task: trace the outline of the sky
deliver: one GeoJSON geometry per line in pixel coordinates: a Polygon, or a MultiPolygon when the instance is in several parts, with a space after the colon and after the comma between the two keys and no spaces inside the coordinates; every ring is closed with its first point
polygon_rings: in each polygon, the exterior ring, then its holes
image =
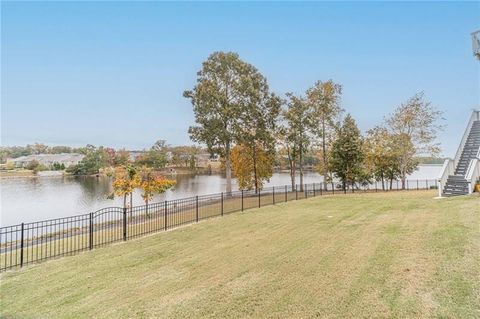
{"type": "Polygon", "coordinates": [[[354,116],[363,132],[380,123],[384,117],[417,92],[424,91],[428,100],[444,113],[446,128],[439,136],[445,157],[454,155],[472,108],[480,106],[480,62],[473,59],[470,33],[480,28],[480,2],[226,2],[187,3],[139,2],[1,2],[1,145],[23,145],[36,142],[57,145],[81,146],[91,144],[142,150],[161,138],[174,145],[191,144],[187,131],[194,122],[192,106],[182,95],[183,91],[193,87],[202,62],[214,51],[235,51],[245,61],[255,65],[267,79],[272,91],[280,95],[290,92],[301,94],[316,81],[332,79],[343,86],[342,107],[354,116]]]}

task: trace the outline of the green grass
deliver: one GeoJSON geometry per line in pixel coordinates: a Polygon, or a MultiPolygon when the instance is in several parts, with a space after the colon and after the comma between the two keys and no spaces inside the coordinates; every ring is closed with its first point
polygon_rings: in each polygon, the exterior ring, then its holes
{"type": "Polygon", "coordinates": [[[433,191],[370,194],[339,195],[285,203],[241,212],[99,249],[2,274],[0,307],[1,315],[7,318],[240,318],[447,318],[480,318],[480,197],[469,197],[435,200],[433,191]]]}

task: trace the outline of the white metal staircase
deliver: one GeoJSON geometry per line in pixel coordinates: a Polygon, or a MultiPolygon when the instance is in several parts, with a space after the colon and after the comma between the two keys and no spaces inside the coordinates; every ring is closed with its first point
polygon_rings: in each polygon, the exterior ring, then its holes
{"type": "Polygon", "coordinates": [[[473,192],[477,179],[480,178],[480,110],[473,111],[468,123],[460,144],[454,159],[446,159],[438,179],[439,185],[439,196],[454,196],[470,194],[473,192]]]}

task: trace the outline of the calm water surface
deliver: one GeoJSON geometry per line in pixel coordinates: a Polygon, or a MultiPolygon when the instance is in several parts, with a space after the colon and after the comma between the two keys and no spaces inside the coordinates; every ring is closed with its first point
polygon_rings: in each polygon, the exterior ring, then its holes
{"type": "MultiPolygon", "coordinates": [[[[111,200],[106,197],[112,193],[111,179],[107,177],[82,177],[62,176],[60,177],[16,178],[0,180],[1,219],[0,224],[4,226],[16,224],[23,222],[29,222],[88,213],[109,206],[122,206],[122,198],[111,200]]],[[[221,175],[178,175],[170,177],[177,179],[177,184],[174,190],[170,190],[163,194],[155,196],[154,201],[160,201],[199,195],[225,192],[225,178],[221,175]]],[[[436,179],[441,166],[422,166],[418,171],[411,175],[410,179],[436,179]]],[[[275,173],[266,186],[278,186],[290,184],[289,173],[275,173]]],[[[322,182],[322,178],[318,173],[305,173],[304,183],[322,182]]],[[[138,191],[133,198],[134,205],[144,204],[138,191]]],[[[237,189],[236,184],[232,188],[237,189]]]]}

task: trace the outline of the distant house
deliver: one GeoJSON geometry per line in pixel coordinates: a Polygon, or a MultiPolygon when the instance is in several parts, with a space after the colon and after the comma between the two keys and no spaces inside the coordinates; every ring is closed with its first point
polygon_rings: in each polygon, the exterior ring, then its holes
{"type": "Polygon", "coordinates": [[[73,165],[77,165],[86,155],[75,153],[63,153],[61,154],[37,154],[33,155],[23,156],[16,158],[9,159],[7,162],[13,162],[16,168],[20,168],[24,167],[33,161],[37,161],[38,163],[47,167],[51,167],[54,163],[63,164],[66,168],[73,165]]]}
{"type": "Polygon", "coordinates": [[[203,154],[199,154],[195,155],[198,168],[199,167],[207,167],[213,162],[217,162],[219,161],[219,157],[218,155],[214,155],[212,156],[208,153],[201,153],[203,154]]]}
{"type": "Polygon", "coordinates": [[[129,155],[129,161],[133,162],[137,160],[137,158],[138,158],[145,153],[147,152],[145,151],[128,151],[129,155]]]}

